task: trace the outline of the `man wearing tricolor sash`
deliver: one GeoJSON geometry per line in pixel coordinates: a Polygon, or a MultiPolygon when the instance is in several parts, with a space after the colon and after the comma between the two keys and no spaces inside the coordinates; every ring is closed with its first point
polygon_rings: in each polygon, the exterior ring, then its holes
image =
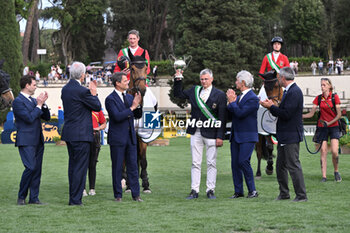
{"type": "MultiPolygon", "coordinates": [[[[147,70],[147,74],[149,74],[150,70],[150,58],[147,50],[145,50],[138,45],[140,39],[139,34],[140,33],[136,30],[132,30],[128,32],[128,38],[129,46],[130,47],[121,49],[118,54],[117,59],[122,56],[127,56],[128,58],[128,48],[134,56],[141,56],[144,51],[145,51],[145,55],[146,61],[148,67],[147,70]]],[[[128,67],[122,70],[121,69],[116,62],[115,66],[114,73],[117,72],[121,72],[121,71],[128,74],[128,79],[130,79],[130,75],[128,67]]]]}
{"type": "MultiPolygon", "coordinates": [[[[214,199],[216,198],[214,194],[215,190],[217,170],[216,168],[217,148],[222,146],[224,137],[226,122],[225,124],[226,106],[226,97],[224,92],[212,86],[213,78],[213,72],[209,69],[205,69],[200,72],[200,78],[201,86],[194,86],[188,90],[183,90],[182,85],[182,79],[175,78],[174,83],[174,96],[178,98],[187,99],[191,105],[191,116],[190,123],[187,127],[187,133],[191,135],[191,150],[192,156],[191,179],[191,192],[187,198],[188,199],[193,199],[198,198],[201,176],[201,165],[204,146],[206,148],[207,168],[207,179],[206,183],[207,187],[206,191],[208,199],[214,199]],[[208,121],[212,123],[208,124],[207,125],[208,121]]],[[[174,77],[179,76],[179,69],[174,77]]]]}

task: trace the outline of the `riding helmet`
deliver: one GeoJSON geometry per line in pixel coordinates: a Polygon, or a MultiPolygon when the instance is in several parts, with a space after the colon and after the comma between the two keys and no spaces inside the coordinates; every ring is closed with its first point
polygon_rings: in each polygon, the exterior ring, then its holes
{"type": "Polygon", "coordinates": [[[280,44],[283,45],[283,39],[281,37],[277,36],[273,38],[272,37],[271,44],[272,45],[276,42],[282,43],[280,44]]]}
{"type": "Polygon", "coordinates": [[[117,65],[121,68],[119,69],[124,70],[125,68],[129,68],[130,66],[130,59],[126,56],[120,56],[117,60],[117,65]]]}

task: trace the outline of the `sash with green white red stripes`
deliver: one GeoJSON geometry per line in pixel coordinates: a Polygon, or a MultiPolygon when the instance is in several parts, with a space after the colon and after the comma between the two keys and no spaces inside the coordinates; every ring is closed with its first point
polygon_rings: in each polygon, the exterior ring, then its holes
{"type": "Polygon", "coordinates": [[[213,112],[204,102],[200,97],[200,94],[201,86],[195,86],[195,98],[198,106],[203,114],[209,119],[214,120],[212,121],[216,121],[218,120],[214,113],[213,112]]]}
{"type": "MultiPolygon", "coordinates": [[[[123,55],[129,58],[128,52],[128,48],[126,48],[122,49],[122,51],[123,55]]],[[[149,60],[145,59],[147,65],[148,65],[148,61],[149,60]]]]}
{"type": "Polygon", "coordinates": [[[278,72],[279,74],[280,68],[273,60],[272,57],[272,53],[268,53],[270,54],[267,54],[268,61],[270,65],[272,68],[272,69],[276,70],[277,74],[278,72]]]}

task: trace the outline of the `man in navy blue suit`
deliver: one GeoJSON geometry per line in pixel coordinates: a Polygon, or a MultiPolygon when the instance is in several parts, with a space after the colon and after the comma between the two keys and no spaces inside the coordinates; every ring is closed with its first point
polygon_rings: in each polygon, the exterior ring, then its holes
{"type": "Polygon", "coordinates": [[[42,204],[39,199],[39,191],[42,167],[43,154],[44,150],[44,140],[42,130],[41,119],[50,120],[50,113],[48,108],[45,103],[48,97],[47,92],[41,93],[35,100],[32,96],[37,88],[35,78],[34,76],[26,75],[21,78],[20,83],[21,91],[18,97],[13,101],[13,112],[16,120],[15,122],[17,129],[16,142],[15,144],[18,148],[25,169],[22,175],[17,203],[19,205],[26,205],[25,200],[30,189],[29,204],[42,204]]]}
{"type": "Polygon", "coordinates": [[[191,191],[187,199],[194,199],[198,198],[201,176],[201,167],[203,150],[206,146],[207,169],[207,187],[206,191],[208,199],[216,199],[215,193],[217,169],[216,167],[217,147],[221,147],[223,144],[224,135],[226,126],[226,98],[225,93],[220,90],[212,86],[213,78],[213,72],[209,69],[205,69],[200,72],[200,80],[201,86],[194,86],[187,90],[183,90],[182,85],[182,80],[176,77],[181,76],[179,69],[176,73],[174,83],[174,96],[178,98],[188,99],[191,105],[191,122],[196,123],[187,126],[187,133],[191,135],[191,150],[192,156],[191,179],[191,191]],[[212,122],[216,124],[209,124],[207,128],[204,126],[206,121],[212,122]]]}
{"type": "Polygon", "coordinates": [[[294,202],[298,202],[307,201],[306,191],[302,169],[299,158],[299,145],[303,138],[303,126],[302,122],[303,104],[303,93],[294,81],[294,71],[289,67],[285,67],[280,70],[278,77],[278,80],[281,86],[285,88],[284,94],[280,106],[275,106],[272,100],[268,99],[260,102],[262,106],[269,109],[272,115],[278,117],[277,126],[278,154],[276,166],[277,181],[278,179],[280,193],[276,200],[281,200],[290,199],[288,184],[288,172],[290,173],[296,195],[294,202]]]}
{"type": "Polygon", "coordinates": [[[132,197],[134,201],[142,202],[143,201],[140,197],[140,190],[138,177],[137,154],[137,146],[136,135],[134,127],[134,118],[139,118],[142,116],[142,112],[138,107],[141,102],[141,97],[140,93],[136,93],[135,97],[125,92],[129,87],[129,81],[126,73],[118,72],[113,74],[112,79],[112,83],[115,89],[106,99],[105,102],[106,109],[109,117],[108,142],[110,149],[112,165],[112,179],[115,202],[122,202],[122,187],[121,183],[122,177],[122,169],[124,160],[125,160],[127,169],[127,174],[129,181],[132,197]]]}
{"type": "Polygon", "coordinates": [[[244,196],[243,187],[243,174],[248,188],[248,194],[247,198],[252,198],[259,197],[255,187],[253,171],[251,167],[250,160],[255,144],[258,140],[257,121],[257,113],[259,106],[259,100],[255,93],[251,89],[254,79],[252,75],[247,71],[243,70],[236,75],[236,86],[242,93],[237,97],[235,92],[231,89],[228,90],[226,94],[229,102],[228,109],[232,116],[231,140],[231,165],[235,194],[230,198],[238,198],[244,196]]]}
{"type": "Polygon", "coordinates": [[[61,97],[63,103],[64,113],[64,124],[62,132],[62,140],[66,141],[69,155],[68,177],[69,179],[69,205],[82,205],[82,197],[85,184],[90,152],[90,145],[93,141],[92,111],[101,111],[101,105],[97,96],[96,85],[94,82],[90,82],[89,89],[80,85],[84,79],[86,70],[85,64],[78,62],[74,62],[70,68],[70,81],[62,88],[61,97]]]}

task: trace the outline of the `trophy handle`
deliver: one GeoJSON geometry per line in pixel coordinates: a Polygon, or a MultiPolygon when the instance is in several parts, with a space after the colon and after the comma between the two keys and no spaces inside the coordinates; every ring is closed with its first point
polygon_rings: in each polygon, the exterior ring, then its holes
{"type": "Polygon", "coordinates": [[[192,60],[192,56],[190,55],[188,56],[184,56],[184,60],[186,64],[186,66],[188,66],[192,60]]]}
{"type": "Polygon", "coordinates": [[[168,58],[169,60],[174,62],[175,60],[176,62],[176,58],[173,54],[169,54],[168,58]]]}

